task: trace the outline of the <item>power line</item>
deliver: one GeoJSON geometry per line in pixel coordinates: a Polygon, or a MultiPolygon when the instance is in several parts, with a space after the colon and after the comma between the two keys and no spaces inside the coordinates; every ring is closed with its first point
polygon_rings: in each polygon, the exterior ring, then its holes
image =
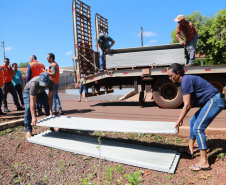
{"type": "Polygon", "coordinates": [[[55,23],[56,24],[62,24],[60,25],[71,26],[68,24],[64,24],[66,23],[59,22],[52,20],[41,17],[36,16],[26,13],[12,9],[5,7],[1,5],[0,6],[2,8],[16,13],[25,15],[31,17],[42,20],[42,21],[55,23]]]}

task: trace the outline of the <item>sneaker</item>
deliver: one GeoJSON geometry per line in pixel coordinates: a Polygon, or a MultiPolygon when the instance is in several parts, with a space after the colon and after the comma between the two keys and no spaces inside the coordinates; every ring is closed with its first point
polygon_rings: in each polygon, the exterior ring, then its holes
{"type": "Polygon", "coordinates": [[[12,112],[6,108],[4,108],[4,112],[12,112]]]}
{"type": "Polygon", "coordinates": [[[193,63],[189,63],[185,66],[194,66],[195,65],[194,61],[193,63]]]}
{"type": "Polygon", "coordinates": [[[24,108],[20,106],[20,107],[17,108],[17,111],[24,110],[26,109],[24,108]]]}
{"type": "Polygon", "coordinates": [[[0,115],[6,115],[8,113],[5,113],[1,111],[0,110],[0,115]]]}

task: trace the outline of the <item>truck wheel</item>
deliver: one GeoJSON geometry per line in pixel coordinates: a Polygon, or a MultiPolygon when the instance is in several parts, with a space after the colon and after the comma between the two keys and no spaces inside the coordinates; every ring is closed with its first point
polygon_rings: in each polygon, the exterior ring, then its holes
{"type": "Polygon", "coordinates": [[[207,75],[209,76],[205,75],[207,76],[202,77],[209,82],[217,89],[218,89],[218,91],[222,93],[223,91],[223,89],[226,85],[226,78],[224,76],[218,75],[207,75]]]}
{"type": "Polygon", "coordinates": [[[153,87],[153,97],[157,105],[158,104],[160,107],[165,108],[175,108],[181,105],[183,101],[183,98],[180,85],[179,84],[175,84],[171,82],[168,77],[165,77],[158,79],[155,83],[153,87]]]}

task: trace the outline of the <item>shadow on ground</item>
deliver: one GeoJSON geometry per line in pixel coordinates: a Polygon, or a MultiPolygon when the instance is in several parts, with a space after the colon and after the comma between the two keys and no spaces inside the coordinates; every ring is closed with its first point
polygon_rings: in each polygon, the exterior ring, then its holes
{"type": "Polygon", "coordinates": [[[96,110],[90,109],[80,109],[82,110],[77,109],[74,109],[70,110],[64,110],[64,115],[73,114],[86,113],[91,112],[96,110]]]}
{"type": "MultiPolygon", "coordinates": [[[[100,106],[139,106],[138,103],[139,102],[100,102],[102,103],[98,103],[94,105],[91,105],[91,107],[100,106]]],[[[158,107],[158,105],[154,102],[145,102],[141,107],[145,108],[146,107],[158,107]]]]}

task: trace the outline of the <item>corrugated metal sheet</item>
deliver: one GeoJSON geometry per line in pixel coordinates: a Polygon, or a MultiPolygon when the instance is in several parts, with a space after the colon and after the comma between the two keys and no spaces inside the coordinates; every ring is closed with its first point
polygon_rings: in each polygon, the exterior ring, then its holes
{"type": "Polygon", "coordinates": [[[130,67],[152,66],[164,66],[169,65],[173,63],[178,63],[184,65],[185,63],[184,48],[183,48],[178,44],[174,44],[172,45],[164,45],[154,46],[142,47],[132,48],[118,49],[112,50],[111,49],[110,54],[106,55],[106,66],[109,70],[109,68],[130,67]]]}
{"type": "Polygon", "coordinates": [[[121,132],[146,133],[150,133],[171,134],[176,134],[176,129],[174,128],[175,122],[171,122],[149,121],[143,121],[121,120],[104,119],[88,118],[74,117],[60,116],[50,116],[40,120],[37,124],[37,126],[55,127],[60,128],[79,130],[96,131],[100,131],[121,132]]]}
{"type": "Polygon", "coordinates": [[[27,139],[28,141],[34,143],[67,151],[104,159],[125,164],[136,166],[149,169],[171,173],[174,173],[178,163],[180,155],[175,151],[155,148],[144,146],[130,144],[126,143],[116,142],[104,140],[100,140],[101,144],[99,143],[97,138],[95,138],[80,136],[64,133],[48,131],[39,134],[27,139]],[[97,146],[100,146],[98,150],[97,146]]]}

